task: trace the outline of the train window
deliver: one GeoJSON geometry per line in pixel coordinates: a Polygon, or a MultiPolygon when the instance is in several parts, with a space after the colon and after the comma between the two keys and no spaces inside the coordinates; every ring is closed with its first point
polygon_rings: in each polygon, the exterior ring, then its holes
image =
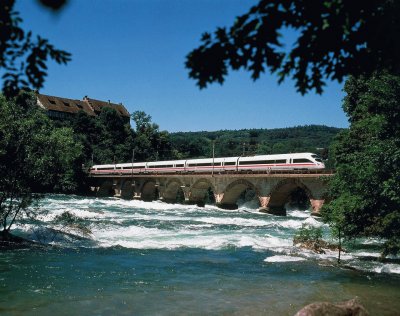
{"type": "Polygon", "coordinates": [[[176,167],[184,167],[184,164],[176,164],[176,167]]]}
{"type": "Polygon", "coordinates": [[[274,161],[276,162],[274,163],[286,163],[286,160],[284,159],[278,159],[274,161]]]}
{"type": "Polygon", "coordinates": [[[300,159],[293,159],[293,163],[310,163],[313,162],[308,159],[302,158],[300,159]]]}
{"type": "Polygon", "coordinates": [[[236,165],[236,162],[225,162],[224,164],[225,166],[230,165],[236,165]]]}
{"type": "Polygon", "coordinates": [[[241,161],[240,160],[239,165],[250,165],[265,164],[268,162],[264,160],[262,161],[241,161]]]}
{"type": "Polygon", "coordinates": [[[318,155],[314,154],[310,156],[312,157],[318,162],[322,162],[322,157],[321,159],[318,155]]]}
{"type": "Polygon", "coordinates": [[[211,166],[211,163],[198,163],[197,166],[211,166]]]}

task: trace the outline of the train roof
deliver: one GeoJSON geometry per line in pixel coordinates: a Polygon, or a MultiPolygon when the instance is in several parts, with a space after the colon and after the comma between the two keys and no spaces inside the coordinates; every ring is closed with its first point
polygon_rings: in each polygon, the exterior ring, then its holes
{"type": "Polygon", "coordinates": [[[156,165],[163,165],[172,164],[170,165],[177,164],[183,164],[187,161],[185,160],[171,160],[167,161],[158,161],[148,162],[149,164],[156,165]]]}
{"type": "Polygon", "coordinates": [[[93,165],[92,168],[100,168],[98,167],[107,168],[115,168],[113,167],[117,165],[114,164],[105,164],[101,165],[93,165]]]}
{"type": "Polygon", "coordinates": [[[308,157],[315,154],[309,153],[290,153],[288,154],[278,154],[264,155],[246,156],[240,157],[240,160],[250,160],[269,159],[280,159],[295,158],[308,157]]]}
{"type": "MultiPolygon", "coordinates": [[[[225,161],[235,161],[238,159],[242,160],[247,160],[252,161],[250,160],[269,159],[281,159],[294,158],[309,157],[312,155],[318,155],[314,153],[304,152],[306,153],[293,153],[283,154],[261,155],[247,156],[225,157],[215,157],[213,161],[217,163],[225,161]]],[[[151,163],[153,165],[178,164],[183,164],[187,162],[185,161],[190,161],[191,163],[195,163],[208,162],[213,160],[212,156],[211,158],[186,159],[176,160],[159,161],[149,162],[134,162],[134,165],[143,165],[147,163],[151,163]]],[[[131,166],[133,163],[123,163],[121,164],[113,164],[95,165],[91,168],[97,168],[101,167],[104,168],[111,168],[122,166],[122,167],[126,166],[131,166]]]]}

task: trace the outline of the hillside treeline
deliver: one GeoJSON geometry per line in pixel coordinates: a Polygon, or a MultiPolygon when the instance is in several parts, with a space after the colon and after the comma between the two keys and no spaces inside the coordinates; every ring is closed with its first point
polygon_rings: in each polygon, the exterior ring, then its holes
{"type": "Polygon", "coordinates": [[[315,152],[321,154],[325,160],[328,156],[328,149],[334,137],[342,129],[318,125],[308,125],[295,127],[272,129],[253,129],[231,130],[224,130],[212,132],[203,131],[199,132],[185,132],[171,133],[170,137],[172,145],[175,151],[179,153],[182,158],[207,157],[211,157],[212,153],[213,141],[215,145],[215,157],[228,156],[233,156],[265,154],[274,154],[298,152],[315,152]]]}

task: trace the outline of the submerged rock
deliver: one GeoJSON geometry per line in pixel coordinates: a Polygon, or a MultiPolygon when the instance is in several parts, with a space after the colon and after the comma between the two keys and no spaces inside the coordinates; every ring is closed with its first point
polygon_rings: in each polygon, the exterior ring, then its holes
{"type": "Polygon", "coordinates": [[[4,233],[4,231],[0,233],[0,250],[5,250],[22,249],[34,247],[40,247],[41,245],[30,240],[25,239],[21,237],[13,235],[10,233],[4,233]]]}
{"type": "Polygon", "coordinates": [[[304,307],[294,315],[297,316],[323,316],[327,315],[332,316],[368,316],[369,314],[367,310],[360,304],[357,298],[353,298],[355,299],[335,304],[327,302],[318,302],[310,304],[304,307]]]}
{"type": "MultiPolygon", "coordinates": [[[[294,246],[312,251],[319,254],[326,254],[325,250],[337,251],[339,250],[339,246],[334,244],[331,244],[323,240],[315,240],[303,241],[296,238],[294,238],[293,243],[294,246]]],[[[345,251],[342,247],[341,251],[345,253],[345,251]]]]}

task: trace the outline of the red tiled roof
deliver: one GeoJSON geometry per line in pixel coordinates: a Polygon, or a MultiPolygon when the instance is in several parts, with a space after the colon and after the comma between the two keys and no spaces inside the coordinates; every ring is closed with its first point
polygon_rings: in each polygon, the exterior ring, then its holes
{"type": "Polygon", "coordinates": [[[96,115],[87,103],[83,101],[79,100],[70,99],[51,96],[41,94],[37,94],[39,106],[43,106],[46,110],[50,110],[69,113],[74,114],[78,113],[81,110],[85,112],[92,117],[96,115]]]}
{"type": "Polygon", "coordinates": [[[96,113],[98,113],[105,107],[114,109],[122,116],[130,118],[130,114],[122,104],[117,104],[105,101],[97,100],[86,97],[85,96],[84,101],[88,103],[95,112],[96,113]]]}
{"type": "Polygon", "coordinates": [[[78,113],[81,110],[85,112],[91,116],[95,116],[99,114],[103,108],[112,108],[116,110],[118,114],[126,118],[130,118],[130,114],[122,104],[116,104],[109,102],[93,99],[86,97],[82,100],[69,99],[41,94],[37,94],[38,101],[38,105],[49,111],[55,111],[74,114],[78,113]]]}

